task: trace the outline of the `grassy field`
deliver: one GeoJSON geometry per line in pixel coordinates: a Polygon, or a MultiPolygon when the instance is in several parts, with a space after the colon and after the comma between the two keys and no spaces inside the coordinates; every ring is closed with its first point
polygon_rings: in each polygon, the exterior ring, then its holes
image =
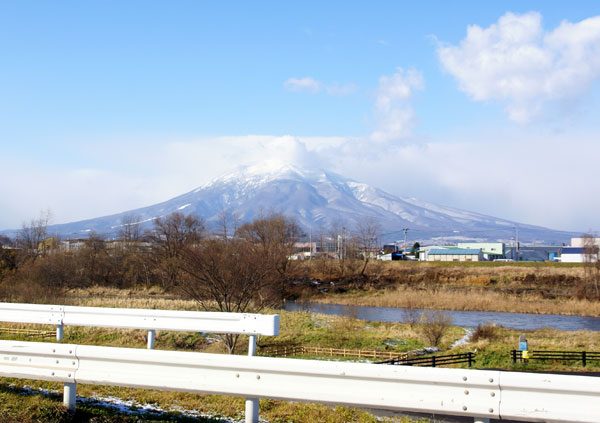
{"type": "MultiPolygon", "coordinates": [[[[72,416],[61,407],[60,384],[43,382],[3,379],[0,386],[0,422],[81,422],[106,423],[148,421],[217,422],[220,416],[239,420],[243,419],[243,399],[227,397],[85,385],[78,386],[78,396],[94,400],[78,403],[77,413],[72,416]],[[128,413],[122,412],[106,403],[112,397],[132,402],[128,413]],[[137,410],[148,403],[162,412],[138,414],[137,410]],[[198,416],[184,416],[180,410],[193,410],[198,416]]],[[[411,351],[427,346],[421,325],[384,322],[366,322],[350,318],[271,310],[281,315],[281,332],[279,337],[260,337],[258,351],[289,345],[300,345],[356,349],[372,349],[401,352],[411,351]]],[[[500,368],[516,370],[547,370],[582,371],[580,363],[541,363],[533,361],[526,364],[512,364],[509,355],[510,350],[516,347],[520,332],[500,327],[491,327],[480,331],[480,339],[467,345],[451,349],[452,353],[477,351],[475,368],[500,368]]],[[[260,400],[260,416],[270,422],[368,422],[383,421],[364,411],[349,408],[266,400],[260,400]]],[[[95,306],[134,307],[197,310],[194,302],[166,298],[152,298],[152,293],[144,292],[95,289],[86,291],[73,292],[68,302],[72,304],[95,306]]],[[[65,342],[82,344],[146,348],[145,331],[96,328],[65,327],[65,342]]],[[[577,350],[600,351],[600,335],[596,332],[581,331],[568,333],[552,330],[526,331],[532,349],[577,350]]],[[[225,349],[217,337],[195,333],[159,332],[156,339],[157,348],[162,349],[224,353],[225,349]]],[[[450,327],[441,340],[441,354],[448,353],[449,346],[465,334],[462,328],[450,327]]],[[[2,339],[34,340],[52,343],[52,338],[44,340],[0,332],[2,339]]],[[[247,347],[246,339],[241,339],[236,353],[245,354],[247,347]]],[[[1,324],[12,327],[48,329],[42,326],[1,324]]],[[[588,370],[600,371],[598,363],[588,364],[588,370]]],[[[407,422],[412,420],[395,418],[386,421],[407,422]]],[[[331,357],[298,357],[331,359],[331,357]]]]}
{"type": "Polygon", "coordinates": [[[342,276],[334,261],[326,262],[303,263],[298,265],[298,275],[309,275],[293,288],[294,297],[302,300],[343,304],[385,307],[426,308],[453,310],[473,310],[592,316],[600,316],[600,301],[591,299],[582,291],[584,268],[579,264],[543,263],[516,263],[480,262],[467,263],[451,262],[370,262],[366,275],[361,277],[352,272],[352,267],[342,276]]]}

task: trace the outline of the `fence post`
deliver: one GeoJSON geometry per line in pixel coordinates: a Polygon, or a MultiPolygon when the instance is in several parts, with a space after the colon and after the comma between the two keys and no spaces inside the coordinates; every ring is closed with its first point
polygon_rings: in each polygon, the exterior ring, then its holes
{"type": "Polygon", "coordinates": [[[64,383],[64,387],[63,404],[70,412],[74,412],[76,407],[76,383],[64,383]]]}
{"type": "Polygon", "coordinates": [[[56,326],[56,340],[58,341],[62,341],[63,339],[63,324],[60,324],[56,326]]]}
{"type": "Polygon", "coordinates": [[[584,351],[582,351],[582,361],[583,367],[586,367],[586,352],[584,351]]]}
{"type": "Polygon", "coordinates": [[[147,345],[147,349],[154,349],[155,339],[155,330],[153,329],[149,330],[148,329],[147,345]]]}
{"type": "Polygon", "coordinates": [[[517,357],[516,356],[516,350],[515,349],[511,350],[512,361],[514,365],[515,364],[516,364],[517,357]]]}
{"type": "Polygon", "coordinates": [[[432,358],[432,367],[436,367],[436,358],[434,355],[432,358]]]}
{"type": "MultiPolygon", "coordinates": [[[[259,407],[259,402],[258,398],[246,398],[245,405],[245,423],[258,423],[259,407]]],[[[256,352],[256,335],[249,335],[249,341],[248,356],[254,356],[256,352]]]]}
{"type": "Polygon", "coordinates": [[[472,352],[468,352],[467,355],[468,353],[468,367],[472,367],[472,352]]]}

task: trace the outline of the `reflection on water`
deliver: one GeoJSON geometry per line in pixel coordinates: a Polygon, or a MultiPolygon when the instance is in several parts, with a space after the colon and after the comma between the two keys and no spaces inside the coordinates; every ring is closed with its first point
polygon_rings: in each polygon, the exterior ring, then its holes
{"type": "MultiPolygon", "coordinates": [[[[568,331],[585,330],[600,331],[600,318],[592,317],[552,315],[475,311],[443,311],[452,317],[453,325],[465,327],[475,327],[479,324],[494,323],[506,327],[523,330],[530,330],[542,328],[551,328],[568,331]]],[[[372,321],[393,321],[402,322],[411,316],[411,312],[401,308],[393,308],[358,306],[330,304],[286,302],[284,309],[290,311],[304,311],[345,316],[372,321]]]]}

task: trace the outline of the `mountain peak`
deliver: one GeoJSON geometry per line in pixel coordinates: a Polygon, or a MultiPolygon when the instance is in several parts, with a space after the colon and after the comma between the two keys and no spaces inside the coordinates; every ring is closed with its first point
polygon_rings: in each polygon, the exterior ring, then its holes
{"type": "Polygon", "coordinates": [[[231,183],[267,183],[276,180],[281,180],[285,179],[290,180],[316,182],[328,179],[339,179],[344,177],[316,167],[306,166],[302,166],[281,160],[265,160],[265,161],[249,165],[237,167],[234,171],[212,179],[211,181],[196,190],[197,191],[213,186],[231,183]]]}
{"type": "Polygon", "coordinates": [[[294,218],[307,230],[327,232],[333,227],[343,226],[352,231],[367,219],[374,220],[380,224],[385,241],[400,239],[402,228],[410,228],[410,234],[421,241],[441,242],[458,239],[467,240],[511,240],[514,227],[518,227],[521,241],[564,242],[571,234],[518,223],[476,213],[419,201],[413,198],[402,198],[368,185],[316,167],[303,166],[280,160],[270,160],[239,168],[232,172],[219,177],[192,191],[158,204],[109,216],[55,226],[50,231],[72,238],[86,236],[92,231],[113,237],[122,226],[125,217],[134,215],[141,226],[150,228],[154,219],[176,212],[200,215],[209,225],[218,224],[224,211],[234,214],[242,222],[251,221],[266,211],[273,210],[294,218]]]}

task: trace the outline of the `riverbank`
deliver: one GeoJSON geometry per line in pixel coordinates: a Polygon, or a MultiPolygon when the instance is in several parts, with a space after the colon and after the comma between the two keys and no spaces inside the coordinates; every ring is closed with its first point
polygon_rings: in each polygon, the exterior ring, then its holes
{"type": "Polygon", "coordinates": [[[333,264],[321,263],[303,264],[298,275],[308,275],[296,280],[291,292],[296,300],[334,304],[382,307],[468,311],[487,311],[571,315],[600,317],[600,300],[590,298],[584,291],[585,278],[583,265],[567,265],[555,263],[477,263],[377,262],[369,264],[368,271],[362,276],[350,273],[343,275],[338,270],[325,267],[333,264]]]}
{"type": "Polygon", "coordinates": [[[303,299],[315,302],[334,304],[379,307],[452,310],[461,311],[483,311],[506,312],[538,314],[552,314],[600,317],[600,302],[583,299],[570,298],[552,299],[540,298],[539,294],[529,294],[513,295],[475,288],[453,288],[437,287],[432,289],[405,287],[398,287],[394,289],[362,291],[352,291],[344,293],[320,293],[303,299]]]}

